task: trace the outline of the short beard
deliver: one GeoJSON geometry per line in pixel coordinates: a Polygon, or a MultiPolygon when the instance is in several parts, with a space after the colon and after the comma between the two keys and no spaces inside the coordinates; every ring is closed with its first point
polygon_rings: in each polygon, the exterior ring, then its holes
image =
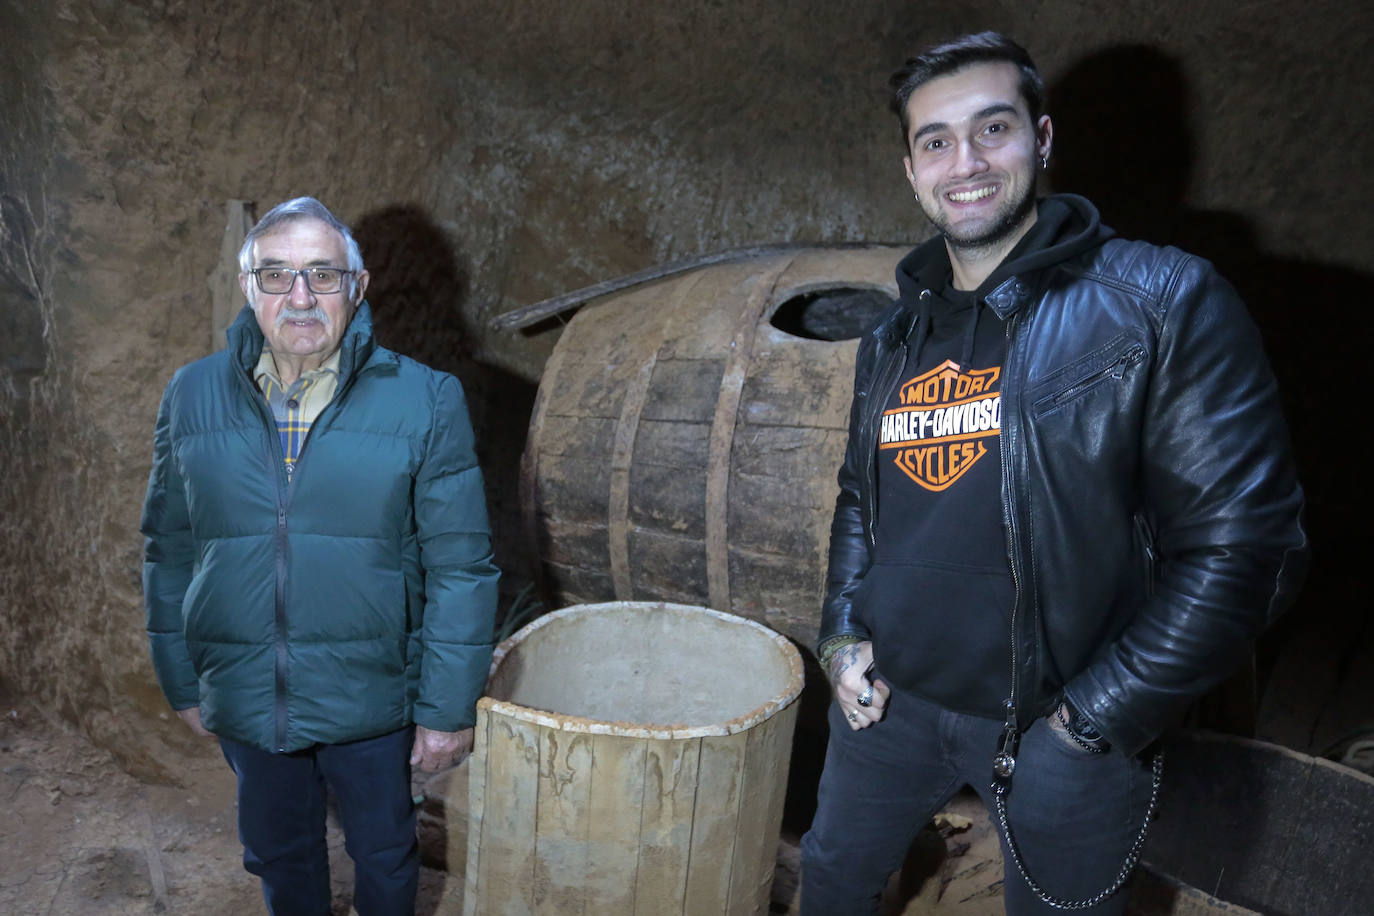
{"type": "Polygon", "coordinates": [[[1035,191],[1033,185],[1028,192],[1008,210],[1001,217],[991,228],[974,238],[956,238],[950,233],[948,222],[932,220],[951,250],[975,258],[984,253],[995,250],[999,247],[1020,228],[1029,214],[1034,210],[1036,203],[1035,191]]]}

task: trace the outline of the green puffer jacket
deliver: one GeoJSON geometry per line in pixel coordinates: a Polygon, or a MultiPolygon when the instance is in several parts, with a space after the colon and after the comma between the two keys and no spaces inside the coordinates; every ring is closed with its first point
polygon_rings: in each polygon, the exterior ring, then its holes
{"type": "Polygon", "coordinates": [[[483,489],[461,386],[457,380],[376,345],[368,305],[360,304],[341,344],[340,378],[334,398],[315,421],[289,483],[271,410],[250,376],[264,343],[253,312],[245,307],[228,333],[229,348],[179,369],[165,389],[156,424],[154,458],[141,525],[146,541],[144,580],[148,635],[158,680],[174,710],[199,705],[203,725],[220,737],[276,752],[373,737],[416,723],[443,732],[470,727],[489,667],[498,571],[492,561],[483,489]]]}

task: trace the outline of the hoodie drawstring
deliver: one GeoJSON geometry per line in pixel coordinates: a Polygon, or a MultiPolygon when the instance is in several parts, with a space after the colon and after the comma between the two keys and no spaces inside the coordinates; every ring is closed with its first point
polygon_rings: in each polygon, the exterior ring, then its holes
{"type": "Polygon", "coordinates": [[[972,313],[965,334],[964,342],[960,357],[960,368],[966,370],[970,367],[973,357],[980,312],[982,308],[981,299],[975,298],[972,307],[972,313]]]}
{"type": "Polygon", "coordinates": [[[930,304],[932,296],[931,290],[923,289],[920,293],[918,299],[917,319],[914,338],[911,345],[912,349],[911,365],[915,366],[920,364],[921,353],[924,345],[930,334],[932,321],[930,304]]]}

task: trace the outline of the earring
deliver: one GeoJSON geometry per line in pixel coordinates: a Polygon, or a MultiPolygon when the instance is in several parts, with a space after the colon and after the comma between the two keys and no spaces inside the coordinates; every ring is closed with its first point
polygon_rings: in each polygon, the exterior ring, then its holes
{"type": "Polygon", "coordinates": [[[1047,157],[1043,156],[1040,159],[1042,171],[1047,168],[1047,157]]]}

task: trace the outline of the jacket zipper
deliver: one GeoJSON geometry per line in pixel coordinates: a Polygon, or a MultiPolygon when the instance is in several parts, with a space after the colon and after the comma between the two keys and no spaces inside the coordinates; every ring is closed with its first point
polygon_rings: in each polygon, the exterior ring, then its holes
{"type": "Polygon", "coordinates": [[[276,487],[276,520],[274,536],[275,551],[274,616],[274,746],[277,752],[286,751],[287,721],[286,699],[289,654],[285,599],[286,565],[290,481],[285,470],[285,462],[280,440],[280,434],[265,398],[255,384],[247,375],[236,373],[249,390],[250,400],[255,404],[267,434],[267,457],[273,470],[276,487]]]}
{"type": "MultiPolygon", "coordinates": [[[[274,745],[277,752],[286,752],[288,721],[287,697],[289,664],[288,633],[285,592],[287,573],[288,517],[295,479],[301,468],[288,472],[276,422],[269,406],[249,374],[238,370],[239,382],[247,387],[250,399],[256,406],[267,433],[267,450],[269,462],[274,471],[277,498],[275,536],[274,635],[274,745]]],[[[359,367],[345,379],[341,377],[338,390],[311,426],[312,433],[353,384],[363,367],[359,367]]],[[[312,438],[308,433],[294,465],[300,465],[312,438]]]]}
{"type": "Polygon", "coordinates": [[[1013,605],[1011,609],[1011,680],[1009,697],[1004,701],[1005,719],[1003,731],[993,763],[993,787],[1002,791],[1009,790],[1019,744],[1018,706],[1019,700],[1019,629],[1022,600],[1022,583],[1020,573],[1020,542],[1014,503],[1015,472],[1011,458],[1012,440],[1019,432],[1016,420],[1017,413],[1008,398],[1015,390],[1014,374],[1011,370],[1015,356],[1016,329],[1019,324],[1020,314],[1013,314],[1007,322],[1006,333],[1007,340],[1005,374],[1006,383],[1003,388],[1003,426],[999,440],[1001,454],[1004,515],[1007,527],[1009,563],[1013,584],[1013,605]]]}
{"type": "Polygon", "coordinates": [[[1145,355],[1144,347],[1137,344],[1122,354],[1110,365],[1081,380],[1063,391],[1053,396],[1051,403],[1056,406],[1074,398],[1083,391],[1108,377],[1119,380],[1123,377],[1128,366],[1140,361],[1145,355]]]}
{"type": "MultiPolygon", "coordinates": [[[[862,430],[863,441],[873,443],[872,450],[865,464],[865,470],[868,498],[868,516],[866,535],[870,551],[876,548],[876,501],[877,497],[876,468],[878,448],[877,437],[871,434],[873,424],[881,416],[905,360],[907,347],[904,341],[889,351],[890,357],[889,362],[881,368],[887,374],[880,378],[875,375],[875,380],[882,383],[870,385],[870,394],[880,396],[873,399],[867,414],[868,429],[862,430]]],[[[909,336],[914,324],[908,331],[909,336]]]]}
{"type": "Polygon", "coordinates": [[[323,430],[322,421],[331,413],[349,386],[341,382],[338,389],[313,422],[292,467],[286,465],[275,421],[264,398],[258,398],[260,410],[268,421],[271,433],[268,439],[275,444],[272,450],[277,469],[278,505],[276,539],[275,625],[276,631],[274,700],[275,738],[278,752],[285,752],[287,743],[288,713],[287,705],[289,661],[288,644],[288,627],[285,590],[287,576],[288,526],[288,512],[306,452],[317,433],[323,430]]]}

